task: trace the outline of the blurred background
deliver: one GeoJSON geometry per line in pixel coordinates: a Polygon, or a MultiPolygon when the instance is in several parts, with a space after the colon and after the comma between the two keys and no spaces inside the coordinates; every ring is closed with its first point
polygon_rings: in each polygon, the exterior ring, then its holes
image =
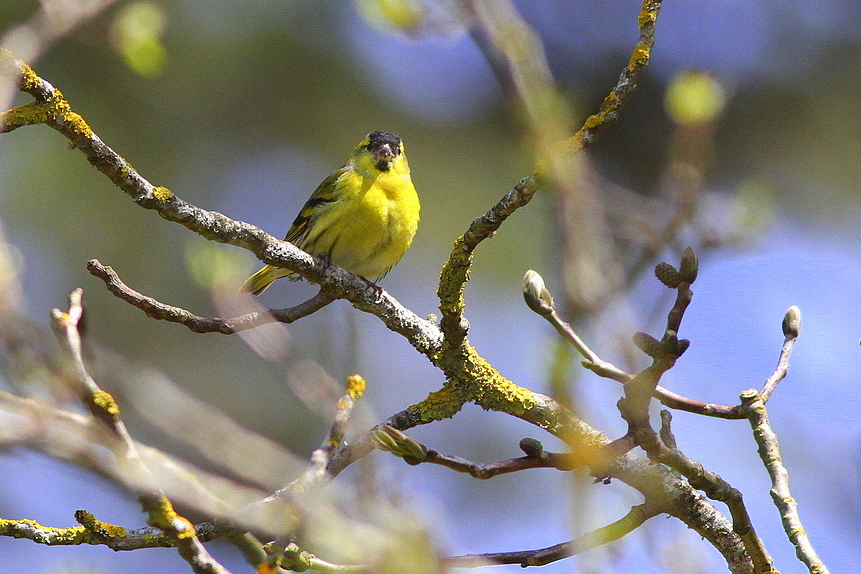
{"type": "MultiPolygon", "coordinates": [[[[622,388],[583,371],[549,326],[522,304],[521,281],[528,268],[540,271],[567,317],[600,356],[632,371],[646,364],[629,342],[634,331],[658,335],[672,296],[649,273],[657,260],[673,262],[688,243],[700,254],[700,273],[681,333],[692,346],[661,384],[698,400],[735,405],[742,390],[760,386],[773,370],[783,339],[779,323],[790,304],[802,309],[803,327],[788,376],[767,405],[808,534],[831,572],[850,572],[860,560],[861,465],[858,375],[861,370],[861,241],[861,6],[853,0],[810,1],[667,0],[659,18],[651,63],[620,119],[588,152],[576,168],[577,182],[547,188],[479,248],[466,294],[471,343],[505,376],[539,393],[570,394],[585,420],[614,437],[625,431],[615,406],[622,388]]],[[[7,0],[0,5],[0,41],[61,91],[101,138],[154,184],[167,186],[183,199],[282,236],[312,190],[370,130],[389,130],[403,137],[423,209],[413,249],[380,284],[421,317],[436,312],[436,281],[455,239],[535,165],[533,124],[487,59],[489,47],[462,4],[453,2],[144,0],[110,3],[7,0]]],[[[84,266],[96,257],[138,291],[203,316],[224,315],[250,303],[227,296],[258,264],[248,252],[209,242],[136,206],[51,128],[28,127],[0,136],[0,220],[6,243],[4,322],[27,326],[28,357],[56,353],[48,317],[74,287],[83,287],[94,367],[104,388],[117,396],[133,437],[216,474],[240,474],[263,491],[284,485],[296,475],[256,473],[274,459],[303,460],[323,441],[344,376],[361,372],[369,383],[353,428],[358,433],[440,388],[443,376],[396,334],[340,301],[290,326],[271,326],[245,337],[192,333],[181,326],[152,320],[109,294],[84,266]],[[203,446],[213,427],[233,429],[267,451],[216,452],[203,446]]],[[[590,477],[540,469],[479,481],[430,464],[413,467],[377,452],[338,481],[371,480],[421,523],[442,555],[520,550],[553,545],[620,518],[641,496],[623,484],[592,485],[590,477]]],[[[637,41],[638,2],[518,1],[514,5],[538,37],[568,116],[558,128],[572,134],[615,84],[637,41]]],[[[146,522],[133,497],[105,479],[32,449],[6,445],[0,452],[0,516],[66,528],[81,507],[103,520],[135,529],[146,522]]],[[[784,574],[805,572],[784,535],[747,423],[676,414],[673,425],[680,448],[742,491],[758,531],[784,574]]],[[[544,567],[541,572],[726,572],[718,553],[675,520],[654,519],[617,543],[544,567]]],[[[115,553],[103,547],[51,547],[0,537],[0,565],[8,572],[188,572],[173,549],[115,553]]],[[[481,462],[516,457],[519,438],[532,435],[552,450],[562,446],[533,426],[468,405],[454,418],[409,433],[432,448],[481,462]]],[[[1,388],[75,409],[68,397],[47,385],[6,338],[1,388]]],[[[307,284],[278,281],[259,300],[276,309],[297,304],[316,292],[307,284]]],[[[216,541],[210,548],[234,573],[251,570],[232,546],[216,541]]],[[[2,108],[30,101],[4,87],[2,108]]],[[[492,572],[518,572],[517,566],[496,566],[492,572]]]]}

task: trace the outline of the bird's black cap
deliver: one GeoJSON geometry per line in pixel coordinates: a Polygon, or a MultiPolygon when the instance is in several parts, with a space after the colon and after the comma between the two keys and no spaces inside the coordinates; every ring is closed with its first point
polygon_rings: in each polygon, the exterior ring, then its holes
{"type": "Polygon", "coordinates": [[[367,138],[368,140],[367,149],[378,159],[377,168],[383,171],[388,171],[390,161],[401,153],[401,139],[396,135],[388,132],[380,131],[375,131],[368,134],[367,138]]]}

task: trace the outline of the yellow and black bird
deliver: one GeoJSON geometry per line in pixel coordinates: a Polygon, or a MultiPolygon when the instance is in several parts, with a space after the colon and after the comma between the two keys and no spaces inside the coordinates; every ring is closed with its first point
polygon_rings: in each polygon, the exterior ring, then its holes
{"type": "MultiPolygon", "coordinates": [[[[420,203],[411,179],[403,142],[396,134],[374,130],[351,153],[345,165],[325,179],[316,189],[303,207],[290,228],[285,239],[311,255],[327,257],[335,265],[371,281],[378,281],[401,259],[412,243],[419,221],[420,203]]],[[[247,279],[241,288],[242,292],[259,295],[276,279],[297,275],[287,270],[267,265],[247,279]]]]}

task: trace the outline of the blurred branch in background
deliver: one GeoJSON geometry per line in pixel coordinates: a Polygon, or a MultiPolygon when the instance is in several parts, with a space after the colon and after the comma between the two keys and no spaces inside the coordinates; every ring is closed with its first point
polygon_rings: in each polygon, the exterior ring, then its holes
{"type": "Polygon", "coordinates": [[[119,466],[124,480],[135,491],[144,510],[148,515],[148,524],[157,528],[169,537],[196,574],[229,574],[228,570],[212,557],[197,537],[193,525],[185,518],[177,514],[171,502],[157,486],[152,470],[145,465],[120,415],[120,409],[112,396],[101,389],[90,376],[84,364],[79,326],[83,321],[82,289],[77,289],[69,295],[69,309],[67,313],[56,309],[52,311],[52,326],[67,354],[72,367],[69,379],[70,386],[97,422],[95,426],[101,431],[106,433],[116,462],[119,466]]]}
{"type": "MultiPolygon", "coordinates": [[[[113,4],[117,0],[40,0],[38,9],[27,21],[12,27],[0,36],[0,46],[12,52],[25,61],[34,62],[58,40],[68,34],[76,27],[92,19],[113,4]]],[[[15,93],[14,82],[6,69],[0,67],[0,108],[8,109],[15,93]]]]}

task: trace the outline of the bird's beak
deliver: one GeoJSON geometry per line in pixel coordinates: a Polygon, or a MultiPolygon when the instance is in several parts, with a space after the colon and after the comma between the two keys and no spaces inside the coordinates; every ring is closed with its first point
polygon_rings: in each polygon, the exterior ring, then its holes
{"type": "Polygon", "coordinates": [[[390,145],[391,144],[383,144],[375,151],[374,155],[377,162],[390,162],[394,158],[395,154],[390,145]]]}

